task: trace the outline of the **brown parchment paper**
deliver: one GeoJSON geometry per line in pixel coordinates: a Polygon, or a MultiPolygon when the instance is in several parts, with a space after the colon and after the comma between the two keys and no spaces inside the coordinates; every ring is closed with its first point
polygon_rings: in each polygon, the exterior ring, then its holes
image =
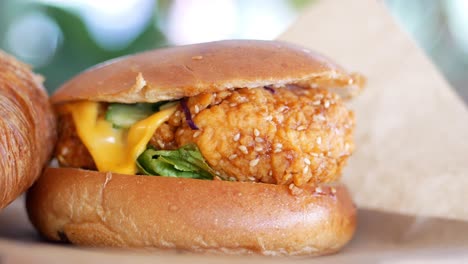
{"type": "Polygon", "coordinates": [[[424,55],[393,21],[381,2],[370,0],[322,0],[308,8],[301,17],[280,39],[298,43],[326,54],[348,68],[365,74],[368,78],[368,88],[351,104],[357,115],[357,150],[347,168],[343,179],[350,187],[359,206],[358,229],[355,237],[347,247],[338,254],[314,259],[302,258],[233,257],[181,254],[173,251],[148,253],[87,249],[41,241],[27,220],[23,199],[19,199],[0,213],[0,263],[222,263],[468,263],[468,221],[468,210],[463,206],[468,194],[464,194],[468,186],[468,141],[464,141],[468,134],[468,113],[463,104],[424,55]]]}
{"type": "Polygon", "coordinates": [[[328,55],[347,68],[363,73],[368,79],[367,89],[352,103],[357,119],[356,143],[357,149],[345,170],[343,180],[350,188],[359,207],[411,214],[468,220],[468,143],[468,111],[463,103],[423,53],[398,26],[391,18],[383,3],[375,0],[342,1],[338,0],[322,0],[305,11],[302,16],[280,39],[300,44],[328,55]]]}

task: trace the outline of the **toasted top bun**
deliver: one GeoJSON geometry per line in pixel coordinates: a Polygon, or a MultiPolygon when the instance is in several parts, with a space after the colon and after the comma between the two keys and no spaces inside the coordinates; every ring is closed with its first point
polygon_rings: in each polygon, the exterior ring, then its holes
{"type": "Polygon", "coordinates": [[[48,168],[29,192],[27,198],[27,206],[29,217],[36,228],[48,239],[74,243],[79,245],[100,247],[153,248],[165,248],[191,251],[242,254],[254,253],[268,255],[320,255],[335,252],[351,239],[356,226],[356,211],[349,194],[343,185],[312,187],[299,187],[269,184],[186,179],[152,176],[140,176],[82,170],[73,168],[48,168]]]}
{"type": "Polygon", "coordinates": [[[155,102],[167,100],[173,100],[203,93],[243,87],[252,88],[270,85],[279,86],[287,84],[294,84],[306,87],[314,85],[340,87],[360,87],[363,83],[363,79],[357,75],[350,74],[327,58],[316,53],[288,43],[269,41],[247,40],[229,40],[154,50],[122,58],[100,64],[84,72],[63,85],[51,98],[52,103],[61,103],[77,100],[86,100],[129,103],[142,102],[155,102]]]}
{"type": "Polygon", "coordinates": [[[29,67],[10,56],[0,51],[0,159],[0,209],[6,206],[29,187],[40,174],[43,167],[49,159],[53,148],[56,137],[55,119],[48,101],[47,95],[42,85],[42,78],[32,73],[29,67]]]}

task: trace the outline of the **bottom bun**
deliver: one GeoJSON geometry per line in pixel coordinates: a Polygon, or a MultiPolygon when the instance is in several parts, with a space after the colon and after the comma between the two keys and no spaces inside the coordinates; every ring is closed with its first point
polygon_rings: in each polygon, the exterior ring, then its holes
{"type": "Polygon", "coordinates": [[[48,239],[58,241],[65,241],[84,246],[140,248],[173,248],[192,251],[244,254],[257,253],[267,255],[320,255],[336,252],[352,238],[356,224],[356,210],[346,188],[342,185],[301,188],[269,184],[201,180],[148,176],[125,175],[68,168],[48,168],[29,192],[27,198],[27,206],[29,217],[36,228],[48,239]]]}

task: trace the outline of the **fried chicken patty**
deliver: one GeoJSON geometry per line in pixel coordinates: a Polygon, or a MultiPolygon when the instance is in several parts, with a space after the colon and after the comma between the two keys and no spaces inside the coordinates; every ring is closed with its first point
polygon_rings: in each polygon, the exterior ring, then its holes
{"type": "MultiPolygon", "coordinates": [[[[183,113],[180,109],[173,114],[170,119],[157,129],[149,144],[159,149],[174,149],[189,143],[197,144],[203,156],[211,167],[223,178],[240,181],[249,181],[278,184],[289,184],[302,185],[336,181],[344,164],[354,148],[352,137],[354,126],[354,114],[347,110],[339,96],[324,89],[306,89],[290,86],[277,89],[239,89],[210,94],[203,94],[189,98],[187,103],[193,119],[199,130],[192,130],[185,121],[183,113]]],[[[60,139],[69,143],[58,143],[57,152],[62,154],[58,161],[63,165],[77,167],[89,167],[89,160],[78,156],[83,155],[82,147],[78,146],[81,142],[73,138],[77,133],[61,133],[60,139]],[[77,153],[74,153],[72,144],[77,144],[77,153]],[[67,155],[63,155],[63,146],[67,147],[67,155]],[[82,166],[77,166],[80,161],[84,162],[82,166]]],[[[70,118],[62,121],[73,122],[70,118]]]]}
{"type": "MultiPolygon", "coordinates": [[[[274,89],[274,93],[265,89],[238,89],[231,92],[224,92],[217,94],[206,94],[193,97],[188,100],[193,119],[199,130],[193,130],[183,121],[174,136],[178,147],[192,142],[197,144],[208,163],[221,175],[240,181],[252,181],[279,184],[294,184],[299,186],[304,184],[336,181],[339,176],[341,169],[354,147],[352,137],[354,122],[353,113],[347,110],[337,95],[319,89],[309,90],[298,88],[274,89]]],[[[175,115],[170,119],[180,119],[181,114],[175,115]]]]}
{"type": "Polygon", "coordinates": [[[59,116],[58,123],[58,139],[57,144],[55,148],[55,156],[62,167],[70,167],[88,169],[95,170],[97,169],[93,159],[90,153],[86,147],[82,142],[77,133],[75,125],[71,114],[63,114],[59,116]]]}

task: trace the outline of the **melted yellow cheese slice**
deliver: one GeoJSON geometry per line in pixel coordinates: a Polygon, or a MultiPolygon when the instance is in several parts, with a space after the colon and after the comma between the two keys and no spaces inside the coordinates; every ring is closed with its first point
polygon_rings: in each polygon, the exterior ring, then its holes
{"type": "Polygon", "coordinates": [[[136,165],[136,160],[141,153],[146,149],[147,144],[158,127],[167,120],[176,110],[176,105],[165,109],[154,114],[132,125],[128,130],[124,129],[116,129],[112,127],[112,124],[99,115],[99,102],[83,101],[71,104],[68,108],[71,112],[76,128],[78,135],[91,154],[99,171],[108,171],[125,174],[136,174],[137,170],[136,165]]]}

